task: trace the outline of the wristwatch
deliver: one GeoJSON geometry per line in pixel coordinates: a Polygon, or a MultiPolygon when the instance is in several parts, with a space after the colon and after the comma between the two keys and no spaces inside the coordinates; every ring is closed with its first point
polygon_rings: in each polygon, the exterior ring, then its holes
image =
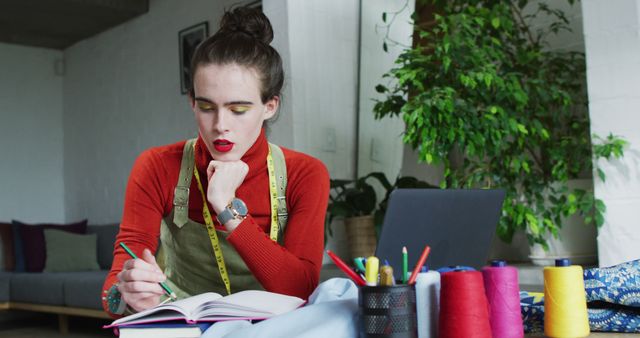
{"type": "Polygon", "coordinates": [[[238,198],[234,198],[225,208],[224,210],[220,212],[217,216],[217,220],[223,225],[232,219],[242,220],[247,216],[248,210],[244,202],[238,198]]]}
{"type": "Polygon", "coordinates": [[[121,298],[121,294],[117,288],[117,284],[115,284],[108,290],[103,291],[107,295],[103,299],[107,303],[109,310],[112,314],[120,315],[124,313],[127,305],[121,298]]]}

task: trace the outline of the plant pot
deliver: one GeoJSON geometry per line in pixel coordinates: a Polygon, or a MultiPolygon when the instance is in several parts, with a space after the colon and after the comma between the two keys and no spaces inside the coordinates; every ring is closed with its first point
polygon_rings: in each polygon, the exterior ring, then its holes
{"type": "Polygon", "coordinates": [[[373,215],[369,215],[367,216],[363,216],[347,218],[345,220],[345,225],[351,258],[360,257],[368,257],[374,255],[377,243],[376,239],[374,221],[373,215]]]}
{"type": "MultiPolygon", "coordinates": [[[[559,231],[559,238],[554,238],[551,234],[547,234],[546,238],[549,246],[549,251],[545,251],[541,245],[537,244],[530,247],[530,253],[529,257],[533,264],[543,266],[554,265],[555,259],[562,258],[570,258],[573,264],[590,265],[597,263],[597,231],[594,224],[585,224],[583,219],[575,213],[570,217],[565,219],[563,226],[559,231]]],[[[578,180],[570,180],[568,183],[569,188],[578,188],[593,192],[593,179],[580,179],[578,180]]]]}

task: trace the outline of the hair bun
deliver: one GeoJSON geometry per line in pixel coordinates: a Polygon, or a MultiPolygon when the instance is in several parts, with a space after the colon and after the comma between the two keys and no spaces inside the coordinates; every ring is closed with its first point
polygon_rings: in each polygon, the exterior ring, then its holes
{"type": "Polygon", "coordinates": [[[221,20],[219,31],[219,33],[244,33],[266,44],[270,44],[273,39],[273,32],[272,27],[267,17],[262,12],[250,7],[238,7],[225,12],[221,20]]]}

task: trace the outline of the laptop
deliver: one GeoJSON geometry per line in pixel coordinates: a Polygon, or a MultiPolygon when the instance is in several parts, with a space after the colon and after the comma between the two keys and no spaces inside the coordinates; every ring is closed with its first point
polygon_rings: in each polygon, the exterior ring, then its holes
{"type": "Polygon", "coordinates": [[[425,246],[430,245],[431,251],[426,263],[430,270],[448,266],[468,266],[478,269],[487,264],[490,249],[499,219],[505,194],[503,190],[475,189],[397,189],[391,194],[384,220],[380,238],[376,251],[376,255],[382,264],[386,258],[393,268],[396,280],[400,280],[402,272],[402,247],[406,245],[408,252],[408,269],[411,273],[425,246]]]}

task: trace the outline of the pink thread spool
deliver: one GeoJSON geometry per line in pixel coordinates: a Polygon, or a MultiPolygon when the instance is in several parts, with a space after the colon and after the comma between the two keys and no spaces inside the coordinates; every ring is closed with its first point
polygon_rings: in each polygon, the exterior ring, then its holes
{"type": "Polygon", "coordinates": [[[485,289],[490,309],[490,320],[493,338],[520,338],[524,337],[524,330],[521,316],[519,290],[518,277],[518,272],[516,268],[507,266],[504,260],[491,261],[491,266],[482,268],[485,289]]]}

